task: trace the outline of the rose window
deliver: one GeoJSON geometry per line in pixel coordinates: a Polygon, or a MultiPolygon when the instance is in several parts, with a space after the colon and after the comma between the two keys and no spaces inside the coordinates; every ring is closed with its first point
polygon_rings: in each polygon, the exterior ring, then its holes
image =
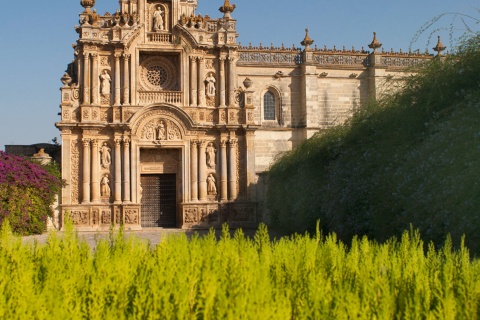
{"type": "Polygon", "coordinates": [[[160,66],[158,65],[153,65],[152,67],[151,65],[147,72],[147,78],[150,83],[151,84],[155,86],[160,86],[161,87],[165,85],[168,79],[168,74],[166,70],[160,66]]]}
{"type": "Polygon", "coordinates": [[[140,84],[142,89],[149,91],[177,90],[177,73],[176,69],[177,69],[171,59],[164,57],[155,56],[157,57],[150,57],[146,59],[141,63],[140,72],[140,84]]]}

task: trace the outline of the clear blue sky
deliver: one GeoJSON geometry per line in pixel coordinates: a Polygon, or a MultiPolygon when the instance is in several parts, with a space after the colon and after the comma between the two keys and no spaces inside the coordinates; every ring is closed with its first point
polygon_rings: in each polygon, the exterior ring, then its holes
{"type": "MultiPolygon", "coordinates": [[[[72,44],[78,39],[73,27],[78,24],[78,15],[83,9],[80,5],[80,0],[36,0],[32,1],[3,1],[0,23],[0,39],[1,43],[0,58],[0,151],[7,144],[30,144],[50,141],[55,137],[61,137],[53,124],[59,120],[60,88],[60,79],[73,56],[72,44]]],[[[238,20],[239,41],[244,45],[252,44],[275,45],[298,46],[304,35],[304,28],[309,28],[311,37],[319,47],[328,46],[366,48],[372,39],[372,32],[376,30],[378,38],[386,50],[407,50],[414,35],[424,23],[442,13],[457,12],[469,14],[480,20],[478,0],[405,0],[401,1],[361,0],[229,0],[238,7],[231,16],[238,20]]],[[[222,15],[218,10],[225,0],[199,0],[198,13],[216,18],[222,15]]],[[[435,38],[428,44],[428,35],[434,28],[427,32],[411,48],[424,50],[435,45],[437,35],[441,35],[445,45],[449,46],[449,30],[440,30],[434,33],[435,38]]],[[[115,12],[119,6],[117,0],[97,0],[96,10],[100,13],[115,12]]],[[[452,19],[451,15],[439,21],[434,27],[448,29],[452,19]]],[[[454,25],[458,36],[465,29],[458,18],[454,25]]],[[[479,30],[473,20],[469,20],[469,25],[479,30]]]]}

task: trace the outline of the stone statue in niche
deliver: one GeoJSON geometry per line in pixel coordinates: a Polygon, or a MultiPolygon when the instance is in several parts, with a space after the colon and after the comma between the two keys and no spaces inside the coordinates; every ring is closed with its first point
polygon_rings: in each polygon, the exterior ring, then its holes
{"type": "Polygon", "coordinates": [[[164,18],[163,20],[164,13],[159,5],[158,7],[157,5],[156,10],[153,14],[153,31],[163,31],[164,29],[164,18]]]}
{"type": "Polygon", "coordinates": [[[102,168],[107,169],[108,169],[111,164],[111,149],[106,142],[104,142],[100,150],[101,156],[101,164],[102,168]]]}
{"type": "Polygon", "coordinates": [[[212,173],[210,173],[207,178],[207,191],[208,195],[217,195],[216,181],[212,173]]]}
{"type": "Polygon", "coordinates": [[[207,97],[214,97],[216,93],[215,83],[216,81],[215,76],[214,78],[213,73],[209,73],[209,74],[205,80],[206,84],[206,93],[207,97]]]}
{"type": "Polygon", "coordinates": [[[108,175],[104,175],[101,180],[101,196],[104,197],[110,197],[111,191],[109,184],[109,182],[108,175]]]}
{"type": "Polygon", "coordinates": [[[166,133],[164,121],[160,121],[160,122],[156,129],[156,140],[166,140],[166,133]]]}
{"type": "Polygon", "coordinates": [[[105,69],[100,76],[101,85],[100,92],[103,97],[108,97],[110,96],[111,88],[111,78],[106,69],[105,69]]]}
{"type": "Polygon", "coordinates": [[[216,155],[215,157],[216,151],[216,149],[213,143],[211,142],[207,144],[206,151],[206,163],[209,168],[215,168],[216,161],[216,155]]]}

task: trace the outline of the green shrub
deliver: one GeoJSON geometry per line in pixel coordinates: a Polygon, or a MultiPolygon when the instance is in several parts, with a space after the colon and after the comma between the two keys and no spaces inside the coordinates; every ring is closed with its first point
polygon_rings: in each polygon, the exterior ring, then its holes
{"type": "Polygon", "coordinates": [[[268,180],[268,205],[276,225],[297,232],[312,231],[315,220],[320,219],[325,231],[335,231],[342,240],[349,241],[356,235],[366,235],[381,242],[394,235],[398,236],[412,224],[421,231],[425,239],[441,243],[450,232],[455,246],[459,246],[462,234],[466,235],[466,244],[476,253],[480,253],[480,236],[476,230],[480,222],[480,169],[480,133],[480,42],[477,36],[465,42],[459,49],[457,54],[441,60],[437,58],[420,68],[415,75],[402,80],[403,90],[389,95],[362,108],[347,124],[318,134],[278,160],[271,168],[268,180]]]}
{"type": "Polygon", "coordinates": [[[133,236],[126,238],[123,233],[112,234],[110,240],[99,240],[94,251],[76,236],[71,225],[67,223],[66,230],[62,237],[55,233],[50,233],[46,244],[23,245],[21,239],[13,236],[7,225],[3,225],[0,237],[0,319],[276,319],[477,319],[480,314],[480,265],[478,260],[471,260],[468,250],[462,245],[458,251],[452,250],[449,240],[441,250],[435,250],[433,245],[425,246],[417,232],[404,232],[400,240],[391,239],[380,245],[365,238],[354,238],[349,247],[339,241],[334,234],[323,237],[318,231],[315,237],[297,235],[271,242],[266,228],[262,226],[253,238],[246,238],[239,229],[232,238],[227,228],[218,241],[213,231],[205,237],[194,236],[188,240],[185,234],[164,237],[156,248],[133,236]]]}

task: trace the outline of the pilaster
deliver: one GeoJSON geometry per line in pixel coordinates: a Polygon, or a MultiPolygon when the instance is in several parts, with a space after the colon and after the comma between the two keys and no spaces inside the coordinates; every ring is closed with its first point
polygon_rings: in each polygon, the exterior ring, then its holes
{"type": "Polygon", "coordinates": [[[83,104],[85,105],[89,105],[90,103],[90,55],[88,52],[84,52],[83,55],[83,104]]]}
{"type": "Polygon", "coordinates": [[[122,201],[121,196],[121,139],[116,138],[118,139],[115,139],[115,165],[114,163],[115,169],[115,174],[114,178],[115,182],[114,183],[115,187],[114,194],[114,203],[119,205],[122,201]]]}
{"type": "Polygon", "coordinates": [[[121,104],[121,74],[120,63],[121,53],[116,52],[114,56],[115,58],[115,77],[114,75],[115,81],[115,89],[114,106],[120,106],[121,104]]]}
{"type": "Polygon", "coordinates": [[[123,101],[123,105],[130,105],[130,79],[129,66],[130,54],[123,54],[124,66],[124,78],[123,101]]]}
{"type": "Polygon", "coordinates": [[[92,53],[92,104],[98,106],[99,104],[99,84],[98,63],[98,53],[92,53]]]}
{"type": "Polygon", "coordinates": [[[128,138],[124,138],[123,143],[123,167],[124,171],[123,178],[123,203],[127,203],[127,204],[131,202],[130,193],[131,193],[130,184],[130,141],[128,138]]]}
{"type": "Polygon", "coordinates": [[[199,179],[198,183],[199,189],[199,200],[202,201],[206,201],[207,199],[207,195],[206,174],[206,141],[202,139],[199,143],[199,161],[198,161],[199,179]]]}
{"type": "Polygon", "coordinates": [[[198,201],[198,176],[197,178],[198,172],[198,152],[197,145],[198,141],[196,140],[192,140],[190,141],[191,151],[190,163],[191,167],[191,185],[190,183],[191,191],[191,201],[198,201]]]}
{"type": "Polygon", "coordinates": [[[82,156],[83,160],[82,161],[83,165],[82,180],[82,204],[86,204],[90,203],[90,139],[86,138],[85,137],[82,141],[83,148],[82,152],[82,156]]]}
{"type": "Polygon", "coordinates": [[[191,56],[190,58],[189,56],[190,64],[190,106],[192,107],[196,107],[197,105],[197,57],[193,56],[191,56]]]}
{"type": "Polygon", "coordinates": [[[227,201],[228,199],[228,177],[227,170],[228,166],[227,159],[227,140],[223,139],[222,139],[220,143],[220,150],[221,148],[220,154],[221,160],[220,158],[221,164],[220,162],[221,169],[220,178],[221,182],[220,193],[220,200],[223,201],[227,201]]]}
{"type": "Polygon", "coordinates": [[[226,106],[226,102],[225,83],[225,63],[226,57],[222,54],[219,58],[219,78],[220,104],[220,108],[225,108],[226,106]]]}
{"type": "Polygon", "coordinates": [[[229,143],[229,175],[228,173],[229,178],[228,182],[229,188],[229,200],[232,201],[236,199],[237,197],[237,139],[233,138],[230,138],[229,143]]]}
{"type": "Polygon", "coordinates": [[[206,106],[205,89],[204,79],[205,75],[205,60],[203,57],[199,57],[198,60],[198,104],[203,107],[206,106]]]}
{"type": "Polygon", "coordinates": [[[100,202],[100,188],[99,165],[99,159],[98,140],[96,139],[92,139],[91,142],[91,165],[92,170],[91,187],[91,202],[96,203],[100,202]]]}

